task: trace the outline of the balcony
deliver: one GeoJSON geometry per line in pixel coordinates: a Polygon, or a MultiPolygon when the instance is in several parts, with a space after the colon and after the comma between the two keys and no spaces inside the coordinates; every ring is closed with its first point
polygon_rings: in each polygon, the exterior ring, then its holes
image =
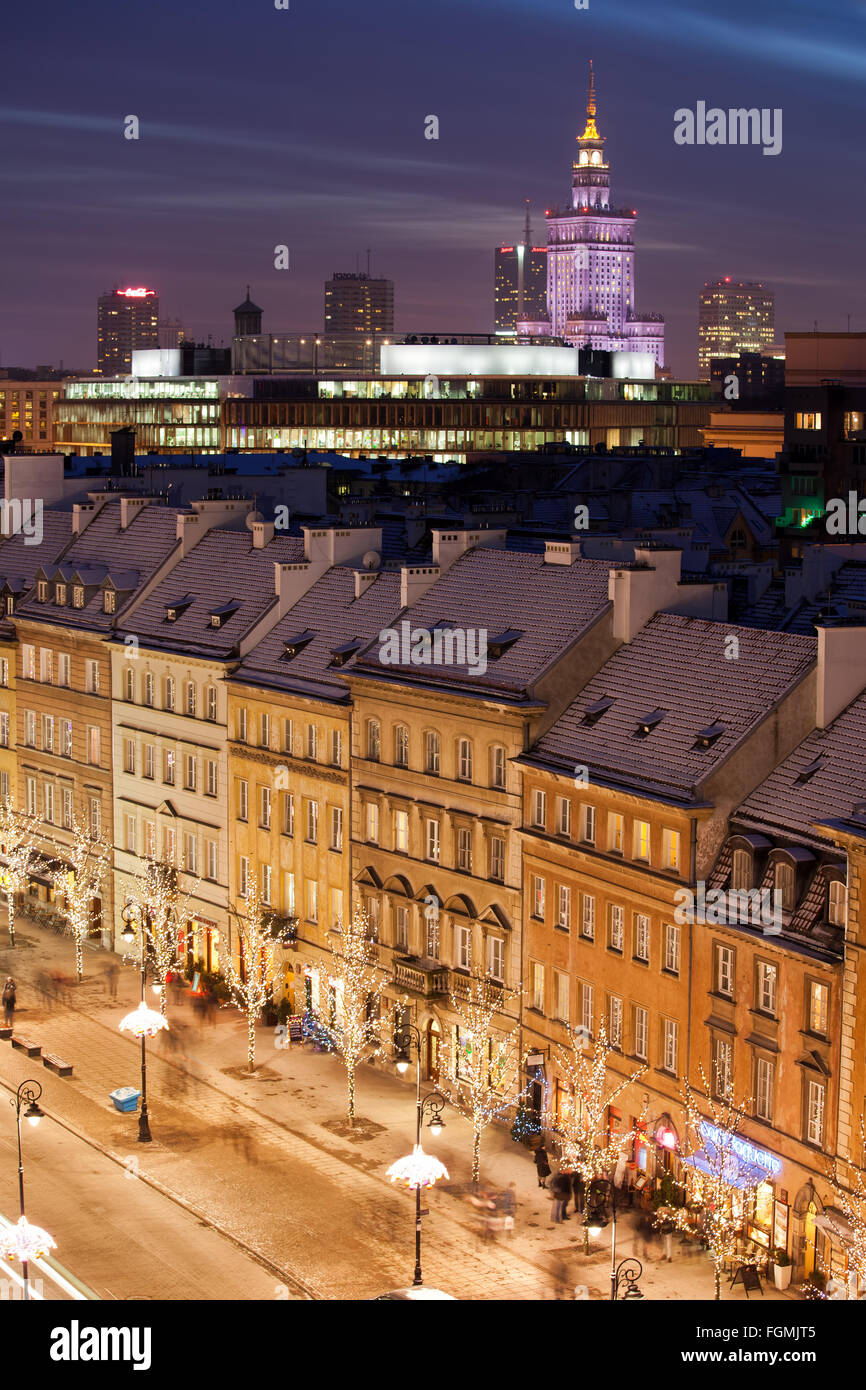
{"type": "Polygon", "coordinates": [[[449,994],[449,970],[439,963],[424,959],[396,958],[393,964],[393,979],[396,986],[424,999],[449,994]]]}

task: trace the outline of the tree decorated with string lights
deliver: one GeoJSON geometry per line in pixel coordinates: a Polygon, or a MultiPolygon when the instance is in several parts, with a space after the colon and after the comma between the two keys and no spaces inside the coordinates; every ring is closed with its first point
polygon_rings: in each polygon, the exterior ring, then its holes
{"type": "Polygon", "coordinates": [[[16,808],[11,797],[6,797],[0,804],[0,850],[5,862],[0,873],[0,879],[7,895],[9,941],[10,947],[15,947],[15,932],[14,927],[16,894],[23,893],[28,884],[36,855],[36,845],[39,838],[39,820],[21,809],[16,808]]]}
{"type": "Polygon", "coordinates": [[[587,1196],[594,1181],[613,1174],[625,1146],[635,1138],[636,1129],[611,1133],[608,1122],[609,1108],[625,1090],[643,1076],[647,1069],[643,1064],[629,1075],[620,1078],[612,1087],[607,1084],[611,1058],[622,1055],[610,1045],[605,1020],[601,1018],[593,1041],[588,1028],[566,1024],[568,1042],[554,1047],[553,1056],[565,1093],[556,1127],[560,1134],[562,1167],[578,1173],[584,1184],[584,1250],[589,1251],[588,1210],[587,1196]]]}
{"type": "Polygon", "coordinates": [[[725,1262],[736,1255],[742,1222],[734,1210],[734,1194],[740,1193],[744,1204],[764,1179],[758,1170],[742,1162],[738,1153],[739,1135],[743,1118],[749,1111],[752,1102],[748,1097],[737,1103],[725,1072],[716,1062],[714,1066],[715,1096],[709,1085],[702,1064],[699,1069],[703,1091],[700,1107],[687,1077],[682,1080],[681,1092],[685,1113],[685,1132],[682,1159],[694,1171],[696,1158],[700,1157],[700,1178],[689,1176],[686,1180],[687,1197],[699,1182],[703,1213],[702,1228],[714,1269],[714,1299],[719,1302],[725,1262]]]}
{"type": "Polygon", "coordinates": [[[65,861],[54,863],[48,871],[56,892],[63,895],[65,902],[62,915],[75,942],[76,971],[79,981],[83,978],[83,949],[92,925],[92,901],[101,895],[111,865],[112,845],[101,830],[94,832],[89,821],[76,811],[72,819],[71,832],[72,844],[65,848],[65,861]]]}
{"type": "Polygon", "coordinates": [[[253,1074],[255,1067],[256,1024],[271,1000],[278,956],[293,927],[291,922],[278,925],[275,915],[262,902],[255,873],[251,872],[248,880],[244,914],[237,918],[238,958],[228,955],[223,963],[224,976],[236,1006],[246,1014],[248,1029],[248,1071],[253,1074]]]}
{"type": "Polygon", "coordinates": [[[387,981],[379,966],[377,946],[371,934],[368,914],[360,904],[356,904],[349,922],[336,926],[329,970],[328,986],[332,992],[325,1017],[320,1013],[319,1022],[331,1047],[340,1057],[346,1070],[347,1088],[347,1118],[350,1127],[354,1125],[356,1073],[359,1065],[376,1057],[382,1050],[381,1023],[381,998],[387,981]]]}
{"type": "Polygon", "coordinates": [[[145,924],[146,954],[154,980],[160,985],[160,1012],[165,1016],[167,1000],[166,982],[170,974],[181,972],[184,964],[180,927],[187,914],[189,903],[197,888],[199,879],[186,891],[181,887],[182,861],[180,869],[164,860],[144,857],[139,859],[137,872],[129,887],[127,902],[132,906],[139,921],[145,924]]]}
{"type": "Polygon", "coordinates": [[[863,1162],[866,1155],[866,1121],[861,1113],[859,1124],[860,1142],[860,1163],[854,1163],[849,1159],[843,1166],[836,1156],[828,1165],[828,1173],[834,1194],[834,1203],[846,1220],[849,1231],[835,1232],[847,1255],[849,1267],[849,1282],[848,1297],[858,1297],[859,1286],[866,1281],[866,1175],[863,1170],[863,1162]]]}
{"type": "Polygon", "coordinates": [[[501,984],[487,974],[468,976],[459,991],[451,991],[450,1004],[458,1023],[444,1049],[444,1065],[437,1087],[448,1100],[471,1124],[473,1137],[472,1158],[472,1182],[478,1183],[480,1175],[480,1150],[482,1134],[489,1124],[512,1108],[520,1099],[520,1077],[522,1061],[515,1024],[504,1029],[498,1022],[508,1005],[519,998],[520,992],[501,984]]]}

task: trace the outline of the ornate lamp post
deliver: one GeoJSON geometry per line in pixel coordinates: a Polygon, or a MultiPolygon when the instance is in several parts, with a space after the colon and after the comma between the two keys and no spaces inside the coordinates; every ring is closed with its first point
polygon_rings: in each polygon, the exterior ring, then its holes
{"type": "Polygon", "coordinates": [[[15,1098],[10,1102],[16,1109],[20,1216],[17,1225],[4,1234],[0,1248],[4,1257],[11,1260],[20,1259],[22,1264],[23,1298],[29,1301],[29,1261],[40,1257],[57,1245],[52,1237],[40,1227],[30,1225],[26,1219],[25,1211],[23,1165],[21,1134],[23,1109],[24,1117],[34,1128],[44,1116],[37,1102],[42,1093],[41,1083],[33,1080],[25,1080],[18,1086],[15,1098]]]}
{"type": "MultiPolygon", "coordinates": [[[[612,1182],[606,1181],[605,1185],[611,1201],[611,1229],[610,1301],[615,1301],[619,1298],[626,1299],[640,1299],[645,1297],[636,1284],[642,1273],[642,1264],[636,1258],[630,1257],[616,1264],[616,1185],[612,1182]],[[620,1296],[619,1290],[622,1285],[624,1290],[620,1296]]],[[[591,1236],[597,1237],[607,1224],[607,1218],[603,1211],[604,1202],[599,1197],[600,1180],[595,1180],[593,1184],[595,1204],[588,1217],[588,1231],[591,1236]]],[[[588,1191],[585,1195],[585,1202],[589,1197],[588,1191]]]]}
{"type": "Polygon", "coordinates": [[[420,1032],[414,1025],[408,1024],[395,1034],[394,1042],[397,1049],[396,1068],[404,1074],[411,1062],[411,1052],[414,1045],[416,1056],[416,1139],[412,1154],[397,1161],[387,1171],[392,1181],[401,1181],[416,1193],[415,1241],[415,1264],[413,1287],[422,1286],[421,1247],[421,1188],[431,1187],[442,1177],[449,1178],[448,1170],[436,1157],[425,1154],[421,1146],[421,1132],[425,1112],[431,1115],[427,1126],[435,1139],[445,1126],[441,1117],[446,1101],[434,1091],[423,1098],[421,1094],[421,1058],[422,1044],[420,1032]]]}
{"type": "Polygon", "coordinates": [[[169,1026],[164,1016],[148,1008],[145,1001],[146,979],[146,949],[147,927],[136,904],[129,901],[122,910],[121,916],[124,922],[124,929],[120,936],[128,944],[133,944],[136,934],[135,925],[137,921],[140,945],[141,994],[139,1007],[124,1017],[119,1026],[120,1031],[128,1031],[141,1041],[141,1082],[142,1100],[139,1121],[138,1142],[152,1142],[149,1124],[146,1083],[146,1040],[169,1026]]]}

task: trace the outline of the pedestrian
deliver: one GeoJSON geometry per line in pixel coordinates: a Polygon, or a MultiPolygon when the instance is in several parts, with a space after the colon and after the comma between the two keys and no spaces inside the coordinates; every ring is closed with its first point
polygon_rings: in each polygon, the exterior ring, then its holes
{"type": "Polygon", "coordinates": [[[574,1171],[572,1178],[572,1188],[575,1214],[580,1214],[584,1209],[584,1205],[585,1183],[579,1171],[574,1171]]]}
{"type": "Polygon", "coordinates": [[[504,1214],[513,1218],[515,1216],[517,1207],[517,1195],[516,1184],[513,1180],[503,1194],[501,1203],[504,1214]]]}
{"type": "Polygon", "coordinates": [[[572,1176],[570,1172],[560,1171],[551,1180],[550,1188],[554,1197],[552,1220],[556,1223],[571,1219],[567,1214],[568,1203],[572,1190],[572,1176]]]}
{"type": "Polygon", "coordinates": [[[16,986],[13,977],[7,976],[2,995],[2,1000],[4,1012],[5,1025],[8,1027],[13,1027],[14,1013],[17,999],[16,986]]]}
{"type": "Polygon", "coordinates": [[[547,1179],[551,1173],[550,1163],[548,1153],[542,1141],[535,1150],[534,1159],[537,1172],[538,1184],[539,1188],[546,1188],[547,1179]]]}
{"type": "Polygon", "coordinates": [[[119,972],[119,968],[116,961],[112,961],[108,966],[104,972],[106,977],[110,997],[114,1000],[117,996],[117,988],[119,972]]]}

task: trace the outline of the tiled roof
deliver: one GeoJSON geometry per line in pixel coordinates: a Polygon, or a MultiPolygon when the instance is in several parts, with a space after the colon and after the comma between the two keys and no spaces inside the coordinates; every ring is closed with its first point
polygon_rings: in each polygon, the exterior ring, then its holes
{"type": "Polygon", "coordinates": [[[264,548],[255,549],[249,531],[215,528],[208,532],[185,559],[180,562],[134,613],[131,625],[141,644],[226,656],[275,601],[274,564],[304,562],[304,540],[277,534],[264,548]],[[239,606],[218,628],[211,625],[210,614],[234,602],[239,606]],[[191,595],[193,600],[172,622],[166,621],[166,608],[191,595]]]}
{"type": "Polygon", "coordinates": [[[339,699],[348,696],[348,689],[340,674],[352,666],[351,656],[342,667],[332,666],[334,650],[358,638],[362,648],[376,637],[381,629],[392,623],[400,607],[400,579],[397,573],[382,572],[355,598],[355,574],[351,568],[336,566],[323,575],[261,642],[248,654],[235,673],[235,679],[339,699]],[[291,660],[285,658],[285,643],[293,636],[308,632],[315,634],[291,660]]]}
{"type": "Polygon", "coordinates": [[[525,697],[532,684],[608,607],[608,562],[580,558],[570,565],[547,564],[539,554],[479,547],[462,556],[405,614],[413,629],[432,629],[441,622],[468,633],[476,645],[483,630],[488,640],[511,628],[523,634],[499,659],[489,661],[483,674],[461,665],[384,664],[380,661],[378,643],[357,660],[355,670],[399,675],[404,678],[520,698],[525,697]]]}
{"type": "Polygon", "coordinates": [[[42,512],[42,541],[38,544],[28,543],[28,538],[21,532],[0,540],[0,579],[17,578],[29,587],[34,583],[38,569],[54,562],[72,537],[72,512],[46,508],[42,512]]]}
{"type": "Polygon", "coordinates": [[[529,758],[570,769],[586,764],[590,776],[682,799],[695,799],[702,784],[816,662],[816,640],[803,637],[761,632],[694,618],[662,614],[651,619],[630,644],[620,647],[557,721],[536,743],[529,758]],[[725,659],[726,638],[738,637],[739,659],[725,659]],[[596,719],[588,708],[605,699],[614,701],[596,719]],[[640,723],[652,726],[644,735],[640,723]],[[650,718],[664,711],[659,721],[650,718]]]}
{"type": "Polygon", "coordinates": [[[816,821],[847,820],[857,813],[858,804],[866,806],[866,759],[862,753],[866,743],[866,695],[861,695],[850,704],[827,729],[814,731],[753,791],[736,812],[736,819],[768,828],[768,833],[779,832],[815,840],[818,834],[811,828],[816,821]],[[820,759],[815,771],[803,776],[820,759]]]}

